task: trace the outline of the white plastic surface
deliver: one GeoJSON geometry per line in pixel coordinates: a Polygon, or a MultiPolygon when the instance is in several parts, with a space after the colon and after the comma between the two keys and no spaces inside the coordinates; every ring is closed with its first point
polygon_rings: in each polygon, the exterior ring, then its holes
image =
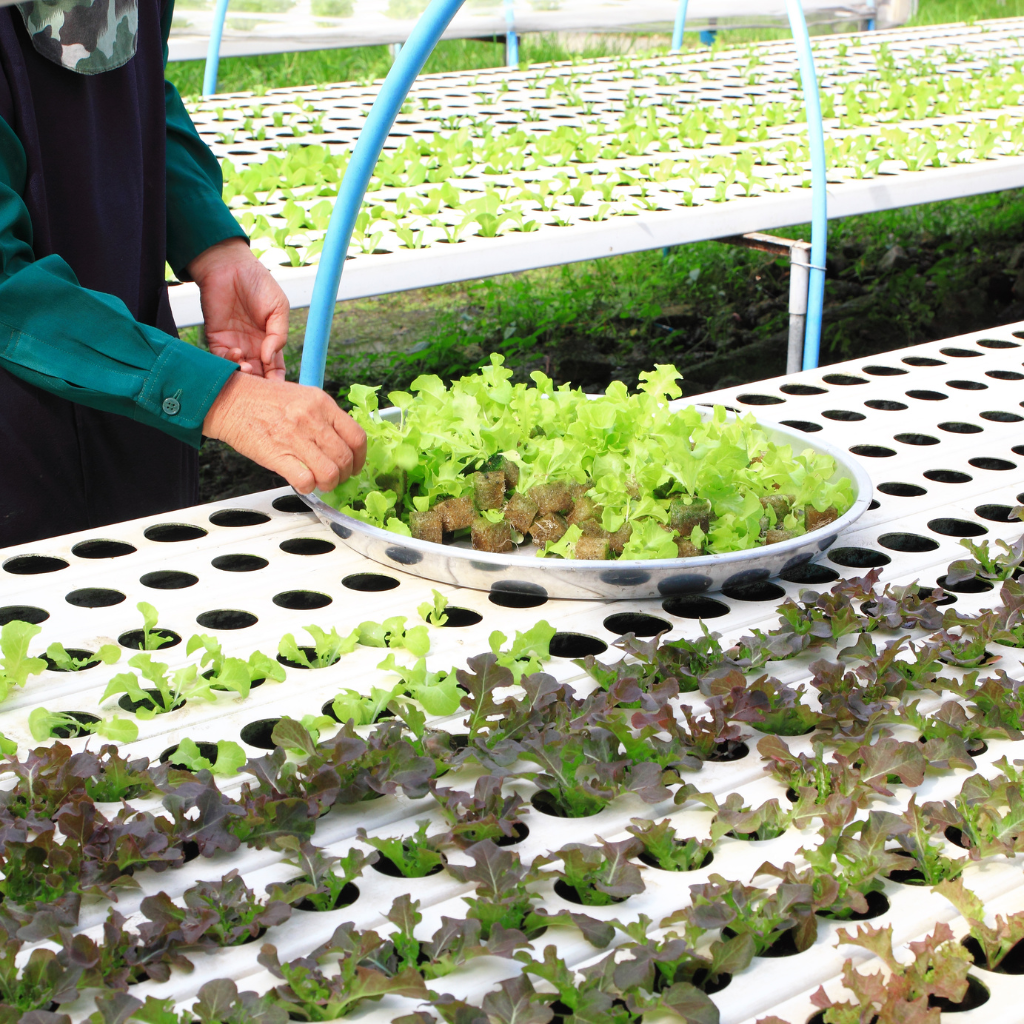
{"type": "MultiPolygon", "coordinates": [[[[887,559],[882,581],[933,583],[963,551],[942,520],[958,520],[994,539],[1016,540],[1022,525],[994,522],[992,505],[1010,509],[1024,496],[1024,323],[696,397],[752,411],[767,420],[799,422],[835,445],[885,449],[864,458],[880,501],[819,563],[846,577],[865,572],[844,565],[840,547],[866,550],[869,560],[887,559]],[[906,533],[938,546],[925,553],[901,553],[906,533]],[[927,492],[910,498],[885,493],[891,484],[910,484],[927,492]],[[935,471],[967,477],[957,484],[933,479],[935,471]]],[[[273,505],[289,492],[273,491],[0,551],[0,616],[26,604],[49,613],[31,651],[40,652],[52,641],[91,650],[139,624],[135,602],[149,600],[160,610],[160,624],[184,636],[212,631],[229,653],[274,652],[281,635],[311,622],[345,632],[364,620],[402,614],[415,621],[417,605],[430,598],[431,585],[398,572],[386,573],[398,586],[382,593],[351,590],[355,575],[382,571],[339,545],[316,555],[282,551],[303,539],[335,543],[312,515],[281,512],[273,505]],[[259,623],[234,632],[203,629],[195,621],[203,612],[238,608],[257,615],[259,623]],[[75,554],[76,546],[91,538],[128,542],[138,550],[118,558],[92,559],[75,554]],[[316,611],[293,611],[275,604],[275,596],[298,589],[328,595],[333,603],[316,611]],[[146,539],[146,531],[166,523],[190,524],[207,532],[196,539],[169,543],[146,539]],[[65,598],[86,587],[117,591],[125,600],[109,607],[79,608],[65,598]],[[197,584],[178,590],[156,590],[140,581],[158,570],[192,573],[197,584]],[[229,527],[210,522],[223,509],[253,509],[269,517],[261,525],[229,527]],[[19,576],[17,559],[34,555],[61,558],[68,566],[53,572],[19,576]],[[227,555],[262,556],[268,565],[246,573],[216,568],[227,555]]],[[[285,683],[260,685],[244,702],[228,696],[140,723],[140,737],[131,752],[153,757],[182,738],[237,740],[244,724],[270,717],[315,712],[343,686],[365,691],[383,681],[379,650],[360,648],[327,670],[289,672],[285,683]]],[[[604,624],[610,613],[637,612],[663,619],[672,637],[698,635],[698,619],[667,611],[659,602],[615,603],[552,601],[530,610],[497,606],[483,593],[442,588],[452,605],[476,610],[483,619],[470,627],[432,629],[431,668],[446,668],[486,649],[490,631],[526,629],[545,617],[563,633],[581,633],[610,644],[618,633],[604,624]]],[[[835,995],[844,958],[866,963],[865,951],[834,946],[837,926],[823,921],[813,949],[786,961],[758,960],[715,997],[725,1024],[747,1024],[772,1011],[793,1024],[804,1024],[814,1011],[809,996],[821,983],[835,995]]],[[[810,835],[792,832],[766,843],[722,839],[711,867],[679,875],[648,869],[646,892],[619,906],[588,910],[596,917],[662,916],[686,904],[690,888],[712,871],[747,882],[762,861],[785,862],[810,835]]],[[[632,797],[617,800],[598,816],[570,821],[529,813],[530,837],[516,848],[525,859],[589,837],[622,838],[630,816],[670,817],[687,834],[706,836],[711,813],[670,804],[650,808],[632,797]]],[[[124,668],[124,663],[75,675],[47,672],[13,694],[0,711],[0,729],[23,745],[30,742],[26,716],[35,707],[92,712],[108,677],[124,668]]],[[[351,908],[326,914],[297,914],[267,935],[285,958],[307,953],[346,919],[365,927],[386,925],[381,915],[406,883],[367,871],[358,883],[363,895],[351,908]]],[[[137,875],[143,892],[123,895],[118,909],[132,914],[142,895],[163,889],[175,898],[199,878],[212,879],[237,866],[255,890],[292,874],[272,851],[242,850],[235,855],[193,861],[176,872],[137,875]]],[[[367,805],[333,811],[318,823],[315,843],[344,853],[360,825],[381,835],[409,834],[415,821],[431,815],[430,802],[387,797],[367,805]]],[[[798,596],[803,586],[784,582],[745,595],[695,599],[688,614],[701,614],[728,641],[775,622],[774,609],[784,595],[798,596]]],[[[132,991],[168,995],[186,1005],[206,980],[229,975],[243,987],[264,990],[273,981],[256,963],[258,944],[196,957],[196,971],[159,986],[148,982],[132,991]]],[[[897,945],[922,937],[939,920],[951,921],[959,936],[966,928],[949,903],[923,889],[888,883],[892,909],[873,924],[893,923],[897,945]]],[[[1020,859],[991,858],[966,868],[965,881],[995,913],[1024,910],[1024,882],[1020,859]]],[[[691,781],[720,797],[737,790],[758,801],[783,792],[763,771],[756,752],[735,763],[708,765],[691,781]]],[[[945,1019],[948,1023],[1020,1024],[1020,981],[974,969],[993,995],[981,1009],[945,1019]]],[[[425,932],[443,915],[462,916],[465,887],[444,874],[406,884],[423,905],[425,932]]],[[[487,958],[434,983],[437,989],[476,1000],[519,967],[513,962],[487,958]]],[[[585,963],[598,955],[576,932],[552,928],[537,945],[555,944],[570,964],[585,963]]],[[[967,772],[929,776],[917,791],[919,801],[955,795],[967,772]]],[[[381,1024],[416,1007],[406,1000],[390,998],[357,1013],[354,1019],[381,1024]]],[[[991,777],[996,758],[1021,756],[1015,743],[992,740],[977,769],[991,777]]],[[[809,657],[774,666],[784,682],[807,680],[809,657]]],[[[588,683],[570,660],[555,658],[549,671],[585,689],[588,683]]],[[[957,607],[967,613],[990,605],[996,595],[959,593],[957,607]]],[[[107,909],[97,901],[83,910],[82,927],[96,931],[107,909]]],[[[176,667],[186,662],[183,643],[156,656],[176,667]]],[[[1016,675],[1020,653],[1007,650],[1001,666],[1016,675]]],[[[899,786],[889,808],[904,807],[911,792],[899,786]]],[[[77,1021],[93,1010],[88,998],[75,1005],[77,1021]]],[[[561,907],[561,899],[548,890],[544,905],[561,907]]],[[[790,747],[805,750],[808,740],[796,738],[790,747]]],[[[699,706],[699,693],[680,698],[699,706]]],[[[926,697],[925,712],[942,703],[926,697]]],[[[230,792],[242,780],[220,783],[230,792]]],[[[446,723],[459,732],[458,715],[446,723]]]]}

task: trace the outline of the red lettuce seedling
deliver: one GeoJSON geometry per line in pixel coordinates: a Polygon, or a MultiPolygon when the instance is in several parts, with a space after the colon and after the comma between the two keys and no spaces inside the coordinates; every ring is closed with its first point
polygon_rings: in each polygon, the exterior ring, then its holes
{"type": "Polygon", "coordinates": [[[922,805],[922,811],[933,826],[944,831],[953,828],[960,832],[960,845],[965,846],[971,860],[1000,854],[1010,857],[1024,850],[1024,796],[1019,782],[986,779],[980,775],[973,775],[964,781],[959,794],[951,801],[929,801],[922,805]]]}
{"type": "Polygon", "coordinates": [[[416,970],[407,967],[397,972],[378,960],[378,953],[387,952],[388,943],[373,931],[358,932],[350,921],[338,927],[330,939],[306,957],[280,964],[276,948],[270,944],[263,945],[258,962],[285,983],[273,989],[273,998],[286,1009],[292,1020],[317,1022],[332,1021],[346,1016],[364,1001],[376,1002],[389,993],[423,1001],[430,996],[422,978],[416,970]],[[337,957],[337,970],[326,973],[319,964],[328,957],[337,957]]]}
{"type": "Polygon", "coordinates": [[[34,948],[27,959],[18,957],[24,942],[14,936],[19,927],[8,918],[0,921],[0,1019],[16,1023],[26,1014],[41,1012],[48,1014],[44,1019],[70,1021],[70,1016],[49,1013],[52,1005],[72,1002],[78,995],[79,969],[61,964],[56,952],[47,948],[34,948]]]}
{"type": "Polygon", "coordinates": [[[990,971],[997,971],[1005,958],[1024,938],[1024,911],[1007,916],[996,915],[994,928],[985,923],[985,906],[975,893],[965,887],[961,877],[954,880],[943,880],[934,890],[949,900],[969,923],[971,936],[982,954],[983,962],[976,960],[977,966],[990,971]]]}
{"type": "Polygon", "coordinates": [[[844,987],[853,995],[853,1001],[834,1002],[821,987],[812,997],[813,1004],[824,1012],[825,1024],[859,1024],[876,1018],[884,1024],[897,1021],[901,1024],[940,1024],[939,1006],[929,1006],[930,997],[942,998],[954,1003],[960,1002],[967,992],[970,955],[955,939],[948,925],[940,922],[931,934],[921,941],[909,943],[912,959],[905,965],[895,956],[892,944],[892,925],[881,929],[862,925],[855,935],[842,928],[837,934],[837,945],[852,944],[866,949],[883,961],[889,971],[868,974],[855,970],[852,960],[845,961],[843,972],[844,987]]]}
{"type": "Polygon", "coordinates": [[[987,677],[977,686],[965,686],[964,690],[969,706],[976,714],[971,721],[987,730],[986,735],[1002,735],[1012,740],[1024,739],[1024,682],[1009,678],[1005,671],[997,670],[994,677],[987,677]]]}
{"type": "Polygon", "coordinates": [[[197,1001],[188,1009],[178,1013],[174,1011],[175,999],[159,999],[147,995],[145,1002],[126,994],[105,992],[96,996],[98,1012],[90,1018],[92,1024],[122,1024],[128,1018],[146,1024],[227,1024],[288,1024],[288,1011],[270,995],[262,995],[249,991],[239,993],[234,981],[219,978],[200,987],[197,1001]]]}
{"type": "Polygon", "coordinates": [[[775,678],[765,675],[748,684],[741,671],[734,669],[723,675],[702,680],[701,689],[708,697],[708,708],[720,708],[726,720],[750,723],[765,733],[788,736],[802,735],[811,731],[820,723],[821,715],[803,704],[804,687],[791,688],[775,678]]]}
{"type": "Polygon", "coordinates": [[[936,841],[929,823],[929,816],[916,802],[916,794],[912,794],[907,808],[901,816],[893,816],[888,835],[897,841],[901,849],[912,858],[920,875],[920,879],[909,879],[917,884],[937,885],[941,881],[958,877],[967,863],[964,858],[950,859],[943,851],[942,840],[936,841]]]}
{"type": "Polygon", "coordinates": [[[334,910],[345,888],[362,874],[364,867],[378,861],[379,853],[367,853],[352,847],[344,857],[336,857],[294,836],[283,835],[275,841],[275,847],[291,855],[282,858],[283,862],[298,868],[303,873],[285,883],[274,883],[266,887],[267,894],[273,899],[286,901],[293,905],[305,900],[317,911],[334,910]]]}
{"type": "Polygon", "coordinates": [[[718,836],[713,833],[709,839],[699,840],[695,838],[679,839],[670,819],[665,819],[658,823],[645,818],[633,818],[625,830],[637,838],[642,845],[644,854],[661,869],[672,871],[687,871],[699,869],[710,859],[718,836]]]}
{"type": "Polygon", "coordinates": [[[611,843],[598,837],[599,847],[576,843],[567,844],[554,853],[536,858],[533,864],[535,870],[561,860],[562,868],[545,873],[545,877],[558,878],[575,893],[581,903],[588,906],[605,906],[619,902],[644,891],[645,887],[639,868],[629,859],[642,852],[643,846],[637,838],[611,843]]]}
{"type": "Polygon", "coordinates": [[[448,839],[463,848],[488,839],[513,838],[516,834],[516,827],[529,809],[520,795],[514,792],[506,796],[502,794],[503,778],[493,775],[485,775],[477,778],[473,794],[437,786],[433,779],[430,784],[431,792],[450,826],[448,839]]]}

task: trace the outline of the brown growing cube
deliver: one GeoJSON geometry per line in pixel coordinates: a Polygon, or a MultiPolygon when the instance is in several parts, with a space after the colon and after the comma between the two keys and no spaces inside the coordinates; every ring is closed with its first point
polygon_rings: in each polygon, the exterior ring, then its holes
{"type": "Polygon", "coordinates": [[[569,525],[579,525],[587,521],[599,521],[604,508],[587,496],[580,496],[575,501],[571,511],[567,517],[569,525]]]}
{"type": "Polygon", "coordinates": [[[570,500],[575,504],[590,490],[593,485],[591,480],[582,483],[578,482],[572,482],[568,484],[570,500]]]}
{"type": "Polygon", "coordinates": [[[620,529],[609,536],[609,543],[612,550],[616,555],[621,555],[632,534],[632,524],[627,522],[620,529]]]}
{"type": "Polygon", "coordinates": [[[611,547],[607,537],[593,536],[583,536],[576,543],[574,555],[576,559],[589,560],[610,560],[612,556],[611,547]]]}
{"type": "Polygon", "coordinates": [[[563,481],[536,485],[529,490],[529,497],[538,505],[538,514],[543,515],[550,513],[562,513],[569,512],[572,507],[572,499],[567,485],[563,481]]]}
{"type": "Polygon", "coordinates": [[[409,515],[409,524],[411,532],[413,538],[440,544],[442,540],[443,526],[442,519],[437,507],[424,512],[412,511],[409,515]]]}
{"type": "Polygon", "coordinates": [[[808,531],[816,530],[828,525],[835,521],[839,516],[838,511],[834,506],[829,508],[822,512],[818,512],[813,506],[808,505],[805,509],[805,526],[808,531]]]}
{"type": "Polygon", "coordinates": [[[482,468],[483,472],[501,471],[504,475],[506,490],[511,491],[518,485],[520,474],[519,466],[500,453],[488,459],[482,468]]]}
{"type": "Polygon", "coordinates": [[[505,507],[504,514],[505,520],[518,532],[525,535],[529,532],[538,511],[536,503],[527,496],[520,493],[513,493],[505,507]]]}
{"type": "Polygon", "coordinates": [[[477,515],[472,498],[467,495],[457,498],[449,498],[439,503],[435,506],[441,515],[444,532],[450,532],[471,527],[477,515]]]}
{"type": "Polygon", "coordinates": [[[773,495],[764,496],[760,499],[762,506],[766,509],[770,506],[775,512],[778,522],[791,512],[794,495],[772,494],[773,495]]]}
{"type": "Polygon", "coordinates": [[[776,544],[790,539],[795,535],[793,531],[781,529],[769,529],[766,535],[765,544],[768,545],[776,544]]]}
{"type": "Polygon", "coordinates": [[[476,506],[479,510],[489,510],[501,508],[504,503],[506,486],[504,473],[500,470],[486,472],[475,472],[472,477],[474,492],[474,498],[476,506]]]}
{"type": "Polygon", "coordinates": [[[396,494],[399,501],[405,493],[407,484],[407,475],[405,470],[397,469],[396,470],[378,475],[375,480],[377,488],[381,491],[390,490],[396,494]]]}
{"type": "Polygon", "coordinates": [[[512,551],[514,546],[511,537],[511,532],[508,523],[502,521],[492,523],[482,516],[475,519],[472,524],[472,547],[476,550],[493,553],[507,553],[512,551]]]}
{"type": "Polygon", "coordinates": [[[688,504],[681,499],[675,499],[670,503],[669,516],[669,522],[673,529],[688,537],[695,526],[699,526],[703,531],[707,531],[712,510],[710,501],[697,499],[688,504]]]}
{"type": "Polygon", "coordinates": [[[549,513],[536,517],[529,531],[532,538],[537,545],[542,546],[548,542],[558,542],[569,528],[564,518],[556,513],[549,513]]]}
{"type": "Polygon", "coordinates": [[[676,538],[676,542],[679,558],[688,558],[697,557],[703,554],[702,550],[688,540],[680,538],[676,538]]]}

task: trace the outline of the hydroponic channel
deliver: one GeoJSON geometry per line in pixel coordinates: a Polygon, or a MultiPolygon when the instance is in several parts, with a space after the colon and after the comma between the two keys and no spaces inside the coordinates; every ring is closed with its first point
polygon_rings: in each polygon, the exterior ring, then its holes
{"type": "MultiPolygon", "coordinates": [[[[775,608],[813,585],[826,594],[831,587],[878,567],[881,586],[915,582],[933,588],[950,563],[968,555],[959,540],[988,541],[993,556],[1022,533],[1009,511],[1024,498],[1021,380],[1024,379],[1024,323],[697,397],[799,428],[855,452],[869,469],[879,502],[811,568],[788,579],[742,581],[725,592],[674,597],[663,602],[510,601],[506,595],[436,587],[448,601],[448,625],[425,625],[418,608],[434,601],[431,584],[354,555],[287,491],[272,491],[0,552],[0,621],[38,622],[29,654],[40,655],[53,641],[85,652],[128,642],[125,633],[143,624],[135,605],[147,601],[159,610],[159,627],[183,639],[151,654],[174,670],[197,662],[185,651],[191,634],[216,637],[226,655],[247,659],[257,648],[273,658],[284,633],[299,636],[310,623],[341,634],[396,615],[426,626],[431,672],[466,664],[466,659],[488,651],[492,631],[508,637],[546,620],[556,629],[543,670],[585,695],[596,686],[573,659],[594,654],[607,664],[618,660],[612,645],[624,632],[699,640],[702,622],[722,635],[723,647],[779,624],[775,608]]],[[[273,943],[282,962],[308,954],[344,922],[386,933],[394,926],[383,917],[403,892],[419,902],[425,940],[446,918],[465,919],[472,881],[460,882],[450,870],[408,880],[365,868],[353,882],[360,890],[351,906],[323,913],[296,910],[253,943],[190,953],[192,974],[175,967],[166,982],[148,980],[130,987],[130,996],[167,998],[180,1010],[192,1004],[204,982],[229,977],[241,988],[263,992],[278,983],[257,960],[262,943],[273,943]]],[[[646,804],[633,793],[617,796],[594,817],[553,817],[529,803],[536,789],[512,759],[503,789],[527,800],[520,816],[529,834],[520,843],[500,849],[525,864],[568,843],[629,840],[630,818],[671,819],[680,837],[706,838],[712,828],[711,797],[721,806],[735,792],[744,806],[774,799],[788,809],[785,784],[766,773],[755,746],[763,734],[744,720],[737,723],[750,753],[731,761],[708,762],[682,778],[706,796],[674,802],[675,781],[646,804]]],[[[312,671],[288,666],[283,683],[268,679],[242,699],[225,691],[211,703],[192,699],[180,709],[138,721],[139,740],[123,745],[129,755],[156,760],[187,738],[198,742],[234,741],[253,759],[267,754],[265,722],[314,715],[346,688],[368,695],[373,687],[390,687],[398,677],[377,667],[387,651],[361,644],[330,666],[312,671]]],[[[713,845],[714,861],[687,873],[642,867],[643,891],[598,907],[571,904],[558,893],[551,879],[531,883],[536,905],[552,914],[586,912],[586,931],[558,923],[523,948],[539,960],[550,945],[570,971],[600,961],[610,949],[597,949],[584,935],[600,931],[601,922],[621,921],[610,946],[623,961],[643,914],[652,920],[649,938],[660,941],[659,921],[691,904],[691,889],[714,874],[747,885],[766,861],[806,869],[796,850],[814,842],[819,818],[770,840],[745,841],[720,835],[713,845]]],[[[773,1013],[790,1024],[804,1024],[816,1012],[809,997],[819,985],[841,999],[840,975],[846,958],[860,969],[877,969],[866,949],[836,944],[838,924],[819,919],[817,938],[805,951],[787,958],[757,956],[711,997],[723,1024],[744,1024],[773,1013]]],[[[989,732],[984,750],[964,757],[934,743],[930,766],[915,741],[921,728],[933,729],[935,714],[953,694],[924,689],[907,693],[933,723],[891,725],[895,742],[906,744],[885,771],[924,777],[893,785],[868,801],[872,812],[910,813],[930,801],[953,801],[968,777],[1011,770],[1020,742],[989,732]]],[[[164,893],[178,903],[197,881],[216,881],[233,869],[261,897],[266,887],[296,877],[280,852],[243,844],[162,872],[140,869],[133,874],[139,889],[121,888],[116,908],[134,927],[142,923],[141,897],[164,893]]],[[[348,804],[341,797],[315,824],[312,841],[336,856],[371,848],[365,838],[409,837],[425,819],[433,833],[447,827],[432,797],[404,796],[399,789],[372,801],[348,804]]],[[[28,717],[39,708],[108,716],[116,696],[98,704],[107,682],[127,669],[125,648],[118,664],[98,665],[81,674],[48,670],[32,677],[5,700],[1,729],[22,756],[34,745],[28,717]]],[[[885,880],[888,908],[871,926],[892,926],[895,950],[906,961],[906,945],[949,921],[957,941],[968,932],[952,904],[927,888],[885,880]]],[[[1012,835],[1009,853],[990,852],[964,867],[963,882],[994,915],[1024,912],[1024,885],[1012,835]]],[[[521,964],[492,946],[427,984],[477,1006],[501,981],[518,976],[521,964]]],[[[871,638],[878,648],[903,633],[921,642],[935,629],[886,629],[856,632],[792,658],[772,661],[768,670],[786,686],[810,680],[814,661],[871,638]]],[[[1019,1020],[1019,982],[1012,976],[970,967],[971,974],[990,995],[979,1009],[941,1019],[1013,1024],[1019,1020]]],[[[979,571],[965,582],[950,583],[951,607],[964,618],[999,604],[999,585],[979,571]]],[[[382,1023],[416,1012],[435,1012],[423,1000],[388,994],[379,1003],[362,1003],[349,1018],[382,1023]]],[[[110,902],[86,896],[77,928],[98,940],[110,902]]],[[[438,786],[471,790],[478,767],[466,766],[439,778],[438,786]]],[[[78,1022],[94,1011],[94,987],[61,1009],[78,1022]]],[[[1017,649],[989,644],[1011,678],[1020,670],[1017,649]]],[[[430,721],[455,736],[465,733],[464,712],[430,721]]],[[[216,778],[221,793],[236,800],[246,774],[216,778]]],[[[450,866],[471,865],[471,856],[450,842],[441,848],[450,866]]],[[[694,691],[671,699],[700,713],[706,696],[694,691]]],[[[947,857],[966,856],[938,830],[937,851],[947,857]]],[[[130,805],[162,815],[159,798],[129,798],[130,805]]],[[[219,834],[215,816],[204,817],[200,844],[219,834]]],[[[812,751],[808,736],[785,736],[793,752],[812,751]]],[[[958,686],[966,671],[941,662],[941,674],[958,686]]],[[[511,1020],[491,995],[486,1020],[511,1020]]],[[[711,928],[695,939],[700,951],[718,936],[711,928]]],[[[673,1016],[655,1005],[643,1019],[673,1016]]],[[[401,666],[415,659],[403,649],[394,651],[401,666]]],[[[323,744],[338,730],[320,723],[323,744]]],[[[771,890],[778,880],[758,876],[758,885],[771,890]]],[[[819,705],[813,689],[805,700],[812,713],[819,705]]],[[[113,818],[117,804],[98,805],[113,818]]],[[[80,752],[84,738],[67,741],[80,752]]]]}
{"type": "MultiPolygon", "coordinates": [[[[354,235],[339,298],[353,298],[749,232],[805,221],[810,213],[809,160],[794,49],[790,43],[769,43],[720,54],[616,59],[421,77],[387,143],[354,235]]],[[[815,44],[829,147],[829,216],[840,217],[1013,187],[1021,181],[1024,123],[1019,102],[1024,85],[1021,18],[993,22],[824,37],[815,44]]],[[[377,91],[375,86],[339,86],[214,97],[191,107],[198,129],[225,167],[226,199],[296,307],[308,304],[320,247],[347,158],[377,91]]],[[[201,323],[197,288],[187,283],[170,289],[178,325],[201,323]]]]}

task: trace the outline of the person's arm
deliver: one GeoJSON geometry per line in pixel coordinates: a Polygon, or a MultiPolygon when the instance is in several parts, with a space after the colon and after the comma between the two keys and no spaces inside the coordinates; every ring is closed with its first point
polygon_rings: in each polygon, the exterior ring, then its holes
{"type": "Polygon", "coordinates": [[[26,157],[22,145],[10,126],[0,119],[0,365],[19,378],[80,404],[130,417],[198,447],[206,414],[237,366],[136,321],[124,303],[110,295],[83,288],[66,262],[56,255],[34,260],[30,214],[22,199],[26,175],[26,157]]]}

